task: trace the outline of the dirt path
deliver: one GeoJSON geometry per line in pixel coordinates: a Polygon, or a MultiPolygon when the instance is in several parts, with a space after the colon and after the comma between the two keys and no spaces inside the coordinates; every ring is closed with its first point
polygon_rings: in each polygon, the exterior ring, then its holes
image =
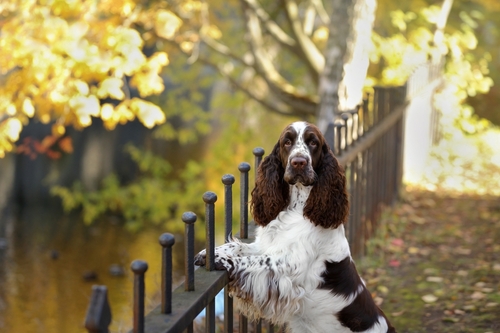
{"type": "Polygon", "coordinates": [[[392,209],[388,210],[379,226],[377,236],[370,241],[367,255],[357,263],[360,272],[382,308],[399,332],[436,332],[440,333],[453,332],[500,332],[500,198],[487,196],[440,194],[426,191],[408,190],[403,201],[392,209]]]}

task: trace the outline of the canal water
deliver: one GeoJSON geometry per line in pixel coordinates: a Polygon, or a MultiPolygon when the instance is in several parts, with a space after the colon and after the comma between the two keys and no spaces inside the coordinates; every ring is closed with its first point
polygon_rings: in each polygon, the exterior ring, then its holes
{"type": "MultiPolygon", "coordinates": [[[[128,332],[132,324],[132,289],[133,275],[130,269],[130,263],[137,258],[148,261],[149,268],[146,274],[146,309],[152,309],[159,303],[161,248],[157,240],[162,233],[168,231],[158,227],[149,227],[136,233],[131,233],[124,228],[121,221],[115,218],[106,218],[90,226],[85,226],[79,219],[78,215],[62,216],[59,212],[48,210],[45,206],[24,207],[21,214],[16,217],[9,217],[6,222],[6,238],[0,239],[0,332],[23,333],[36,333],[49,332],[54,333],[87,332],[84,328],[84,320],[93,284],[102,284],[108,286],[108,294],[113,316],[112,332],[128,332]]],[[[173,258],[174,274],[174,284],[178,285],[182,281],[184,255],[182,235],[176,235],[173,258]]],[[[201,248],[204,244],[197,244],[197,249],[201,248]]]]}
{"type": "MultiPolygon", "coordinates": [[[[42,205],[38,206],[24,206],[18,211],[13,210],[0,217],[0,332],[19,333],[85,333],[84,320],[93,284],[107,285],[113,319],[110,331],[115,333],[128,332],[132,326],[133,275],[130,269],[131,262],[136,259],[142,259],[148,262],[149,267],[146,273],[146,313],[160,303],[159,291],[161,283],[161,247],[158,240],[161,233],[183,230],[183,222],[179,220],[169,231],[165,227],[149,225],[137,232],[131,232],[126,229],[122,220],[115,217],[106,217],[89,226],[84,224],[78,213],[63,214],[61,209],[42,205]]],[[[233,189],[233,220],[238,221],[239,192],[236,188],[240,181],[237,165],[243,161],[250,162],[252,169],[250,173],[250,185],[254,179],[252,148],[260,146],[271,150],[283,126],[283,119],[266,116],[264,122],[258,121],[252,133],[237,126],[238,140],[232,135],[219,135],[217,139],[223,144],[207,144],[203,159],[219,162],[203,182],[207,188],[216,192],[219,198],[216,204],[216,222],[222,223],[223,189],[221,178],[224,173],[231,173],[237,177],[233,189]]],[[[173,253],[173,270],[174,287],[182,282],[184,270],[184,247],[182,234],[175,234],[176,240],[173,253]]],[[[204,247],[204,226],[199,215],[195,230],[197,242],[195,248],[195,253],[204,247]]],[[[223,243],[223,227],[216,226],[216,244],[223,243]]],[[[238,230],[238,223],[234,222],[233,230],[238,230]]],[[[241,120],[249,124],[251,118],[241,120]]]]}

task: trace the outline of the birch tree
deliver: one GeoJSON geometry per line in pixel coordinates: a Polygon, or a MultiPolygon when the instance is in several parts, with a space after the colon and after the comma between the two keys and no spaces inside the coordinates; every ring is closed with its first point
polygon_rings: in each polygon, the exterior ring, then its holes
{"type": "MultiPolygon", "coordinates": [[[[275,113],[299,117],[316,122],[323,131],[339,110],[352,108],[361,101],[362,90],[368,66],[368,52],[371,44],[370,39],[376,7],[376,0],[336,0],[331,3],[324,3],[319,0],[298,1],[294,0],[283,0],[277,3],[253,0],[240,0],[241,14],[245,32],[246,49],[241,50],[241,38],[237,47],[228,44],[223,30],[213,33],[217,26],[217,8],[208,9],[208,4],[200,5],[198,26],[188,24],[171,40],[194,61],[200,61],[213,66],[228,80],[251,98],[275,113]],[[299,66],[304,71],[299,80],[292,81],[291,71],[296,71],[299,66]],[[200,50],[210,51],[224,57],[218,58],[200,50]]],[[[182,18],[182,11],[179,6],[173,5],[169,8],[182,18]]]]}

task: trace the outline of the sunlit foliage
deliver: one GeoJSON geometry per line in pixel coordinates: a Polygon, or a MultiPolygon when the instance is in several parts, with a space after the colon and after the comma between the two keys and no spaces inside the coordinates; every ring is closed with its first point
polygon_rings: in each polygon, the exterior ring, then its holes
{"type": "Polygon", "coordinates": [[[435,62],[444,61],[444,79],[450,87],[447,92],[452,94],[447,97],[457,99],[455,112],[457,123],[465,132],[472,133],[487,126],[487,122],[474,116],[472,108],[465,103],[468,97],[487,93],[493,84],[489,71],[488,65],[491,60],[491,55],[486,52],[480,53],[475,51],[478,45],[476,30],[479,21],[483,19],[482,13],[478,11],[467,12],[459,11],[459,27],[447,25],[442,43],[436,43],[434,34],[436,18],[440,10],[439,6],[430,6],[419,10],[405,12],[397,10],[390,13],[391,24],[395,29],[395,33],[385,37],[374,31],[373,38],[375,46],[371,59],[374,64],[369,80],[371,84],[394,85],[400,85],[404,83],[415,68],[419,65],[428,61],[435,62]]]}
{"type": "Polygon", "coordinates": [[[112,129],[118,124],[122,124],[137,117],[144,125],[150,128],[165,121],[165,115],[159,107],[143,98],[162,92],[164,87],[160,72],[170,62],[167,53],[160,51],[148,56],[143,52],[145,41],[142,32],[146,23],[160,35],[168,37],[182,24],[179,18],[165,10],[156,12],[145,10],[140,2],[129,0],[107,0],[103,1],[85,0],[5,0],[0,3],[0,48],[2,53],[0,60],[0,158],[13,149],[13,144],[19,137],[19,133],[31,117],[46,123],[53,122],[53,135],[63,135],[68,125],[80,128],[90,126],[93,117],[101,117],[107,129],[112,129]],[[130,88],[137,89],[140,98],[131,98],[130,88]]]}

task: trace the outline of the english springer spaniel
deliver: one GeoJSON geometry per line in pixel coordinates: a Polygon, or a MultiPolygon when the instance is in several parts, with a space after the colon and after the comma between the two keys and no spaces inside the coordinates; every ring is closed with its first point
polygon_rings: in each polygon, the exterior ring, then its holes
{"type": "MultiPolygon", "coordinates": [[[[255,242],[247,244],[235,239],[215,249],[215,261],[216,269],[228,271],[230,292],[236,299],[240,311],[251,319],[264,318],[278,325],[286,325],[288,332],[299,333],[366,332],[396,332],[382,311],[375,304],[363,281],[358,274],[351,256],[343,225],[347,220],[349,205],[344,172],[316,126],[305,122],[295,122],[285,128],[271,154],[259,165],[255,188],[252,192],[251,211],[258,227],[255,242]]],[[[205,265],[206,254],[204,250],[195,257],[196,265],[205,265]]]]}

